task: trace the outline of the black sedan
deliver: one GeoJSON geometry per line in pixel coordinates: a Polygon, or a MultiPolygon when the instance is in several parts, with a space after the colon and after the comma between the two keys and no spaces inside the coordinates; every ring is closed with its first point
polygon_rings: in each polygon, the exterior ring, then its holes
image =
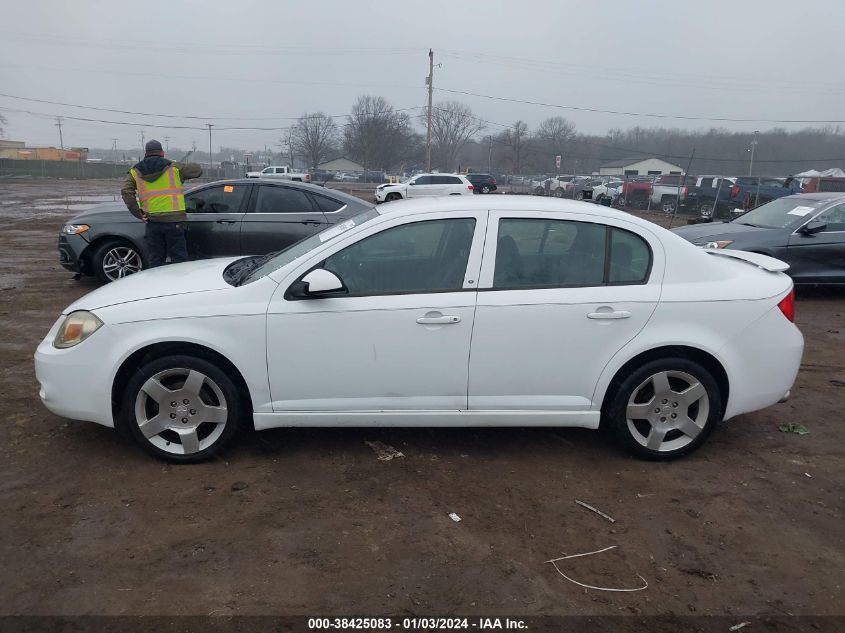
{"type": "MultiPolygon", "coordinates": [[[[339,191],[304,183],[236,179],[215,182],[199,186],[186,193],[186,238],[189,254],[192,260],[223,256],[259,255],[283,249],[334,224],[373,208],[372,204],[339,191]]],[[[58,245],[61,265],[72,272],[96,276],[104,282],[112,281],[143,269],[147,258],[144,223],[133,216],[122,202],[102,204],[71,219],[62,229],[58,245]]]]}
{"type": "Polygon", "coordinates": [[[793,195],[777,199],[748,212],[729,222],[716,222],[683,226],[672,231],[692,243],[702,247],[735,249],[765,254],[790,264],[788,272],[796,284],[845,284],[845,195],[836,192],[793,195]]]}

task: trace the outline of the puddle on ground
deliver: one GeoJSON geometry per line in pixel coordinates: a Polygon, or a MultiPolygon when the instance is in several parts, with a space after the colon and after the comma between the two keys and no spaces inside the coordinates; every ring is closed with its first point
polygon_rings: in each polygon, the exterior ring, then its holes
{"type": "Polygon", "coordinates": [[[115,202],[121,200],[119,192],[112,194],[88,195],[69,195],[61,197],[53,197],[37,198],[31,201],[20,200],[4,201],[2,210],[4,215],[16,217],[35,217],[39,215],[62,215],[68,212],[80,212],[88,210],[103,202],[115,202]]]}

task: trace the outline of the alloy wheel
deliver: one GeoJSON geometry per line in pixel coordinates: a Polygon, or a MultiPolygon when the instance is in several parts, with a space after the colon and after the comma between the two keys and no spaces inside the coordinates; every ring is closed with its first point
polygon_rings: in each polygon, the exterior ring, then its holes
{"type": "Polygon", "coordinates": [[[688,445],[704,430],[710,411],[710,400],[703,384],[692,375],[681,371],[660,371],[648,377],[633,391],[626,408],[626,417],[628,429],[634,440],[647,449],[658,452],[675,451],[688,445]]]}
{"type": "Polygon", "coordinates": [[[103,257],[102,264],[102,269],[104,274],[113,281],[124,277],[142,270],[143,266],[139,253],[132,248],[127,246],[117,246],[107,251],[103,257]]]}
{"type": "Polygon", "coordinates": [[[177,455],[188,455],[202,451],[213,445],[224,431],[229,415],[226,399],[219,385],[207,375],[195,369],[173,368],[161,371],[147,379],[141,387],[135,399],[135,422],[144,437],[155,447],[165,452],[177,455]]]}

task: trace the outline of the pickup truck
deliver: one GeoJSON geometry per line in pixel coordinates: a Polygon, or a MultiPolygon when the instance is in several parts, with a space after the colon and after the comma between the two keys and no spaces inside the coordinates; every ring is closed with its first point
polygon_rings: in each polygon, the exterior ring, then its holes
{"type": "Polygon", "coordinates": [[[260,171],[247,172],[245,178],[262,178],[288,180],[302,182],[311,182],[311,175],[308,173],[301,173],[293,172],[289,166],[269,166],[260,171]]]}
{"type": "Polygon", "coordinates": [[[731,219],[737,215],[779,198],[795,193],[790,188],[785,186],[782,179],[744,176],[746,177],[699,177],[694,190],[690,195],[695,196],[700,221],[708,221],[718,219],[731,219]]]}
{"type": "Polygon", "coordinates": [[[688,201],[689,188],[696,182],[696,177],[680,174],[671,174],[658,176],[653,185],[650,197],[651,209],[661,209],[665,214],[673,214],[676,210],[676,205],[680,208],[688,208],[693,201],[691,197],[688,201]]]}
{"type": "Polygon", "coordinates": [[[636,177],[629,180],[625,180],[620,189],[620,193],[615,200],[616,205],[621,208],[629,207],[643,210],[647,208],[653,187],[653,177],[636,177]]]}

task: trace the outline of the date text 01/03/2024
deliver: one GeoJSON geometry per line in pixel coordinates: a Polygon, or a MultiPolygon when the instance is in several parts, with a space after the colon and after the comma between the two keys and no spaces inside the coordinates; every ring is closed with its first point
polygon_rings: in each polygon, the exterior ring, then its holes
{"type": "Polygon", "coordinates": [[[309,618],[307,627],[311,630],[389,630],[394,628],[401,630],[448,630],[452,629],[463,630],[519,630],[528,628],[525,621],[520,619],[492,617],[462,618],[411,617],[399,618],[385,617],[381,618],[309,618]]]}

